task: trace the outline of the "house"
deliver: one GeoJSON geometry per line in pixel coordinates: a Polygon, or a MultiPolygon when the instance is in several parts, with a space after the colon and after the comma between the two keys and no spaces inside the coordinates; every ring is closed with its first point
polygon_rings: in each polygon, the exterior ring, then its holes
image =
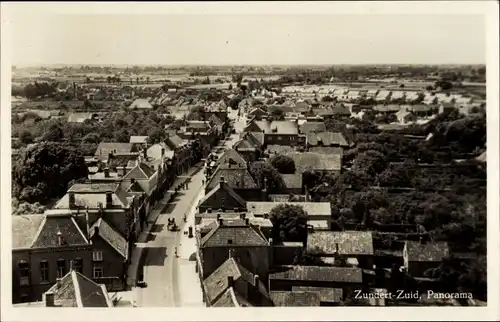
{"type": "Polygon", "coordinates": [[[227,149],[215,162],[215,167],[217,167],[221,165],[226,165],[230,164],[233,165],[237,165],[241,167],[247,167],[247,163],[245,159],[234,149],[227,149]]]}
{"type": "Polygon", "coordinates": [[[133,144],[137,144],[139,146],[143,146],[147,144],[148,140],[148,136],[131,136],[129,142],[133,144]]]}
{"type": "Polygon", "coordinates": [[[52,209],[47,211],[47,213],[70,213],[75,214],[77,220],[83,228],[87,221],[90,226],[97,221],[101,217],[124,236],[132,243],[140,229],[139,216],[139,212],[142,208],[142,201],[144,197],[137,197],[125,191],[120,183],[94,183],[75,184],[69,188],[67,193],[58,201],[52,209]]]}
{"type": "Polygon", "coordinates": [[[108,142],[101,142],[98,146],[94,155],[97,158],[102,162],[106,163],[110,155],[121,154],[129,154],[134,152],[138,152],[137,147],[132,143],[108,142]]]}
{"type": "Polygon", "coordinates": [[[257,107],[253,109],[246,115],[251,118],[255,118],[256,120],[260,120],[268,116],[268,113],[261,108],[259,107],[257,107]]]}
{"type": "Polygon", "coordinates": [[[270,291],[270,297],[275,307],[309,307],[320,306],[321,301],[319,292],[309,291],[270,291]]]}
{"type": "Polygon", "coordinates": [[[343,294],[349,294],[356,289],[362,290],[363,276],[362,269],[358,268],[348,267],[311,266],[282,266],[275,268],[273,273],[269,274],[269,286],[268,288],[270,292],[277,291],[292,291],[293,288],[302,287],[315,287],[341,289],[343,294]]]}
{"type": "Polygon", "coordinates": [[[324,122],[308,122],[310,121],[303,123],[299,128],[300,134],[305,134],[322,132],[326,132],[326,126],[324,122]]]}
{"type": "Polygon", "coordinates": [[[239,196],[246,200],[262,200],[263,196],[267,195],[267,192],[262,190],[250,174],[247,167],[234,166],[230,164],[219,166],[207,180],[205,188],[205,193],[207,194],[216,187],[218,186],[221,181],[221,176],[223,179],[225,184],[232,188],[239,196]]]}
{"type": "Polygon", "coordinates": [[[273,225],[270,219],[258,217],[253,216],[251,213],[244,212],[227,209],[222,210],[222,209],[215,211],[209,209],[203,213],[199,212],[195,215],[195,221],[197,228],[204,233],[208,232],[213,228],[217,221],[221,219],[228,223],[237,223],[242,222],[248,219],[249,224],[255,227],[258,227],[266,239],[271,243],[272,241],[272,231],[273,225]]]}
{"type": "Polygon", "coordinates": [[[202,282],[205,298],[205,302],[210,306],[230,306],[222,303],[234,302],[230,301],[227,292],[233,292],[230,297],[234,297],[239,306],[271,306],[272,304],[267,290],[259,275],[252,273],[234,258],[233,251],[229,249],[229,258],[202,282]]]}
{"type": "Polygon", "coordinates": [[[445,258],[449,257],[450,251],[447,242],[429,243],[425,243],[413,241],[406,241],[403,252],[404,268],[408,274],[414,277],[425,277],[425,273],[427,270],[437,268],[445,258]]]}
{"type": "Polygon", "coordinates": [[[375,99],[376,98],[379,91],[378,89],[370,89],[369,91],[368,89],[366,96],[367,98],[371,98],[375,99]]]}
{"type": "Polygon", "coordinates": [[[264,136],[264,140],[263,144],[288,145],[300,145],[305,143],[305,137],[299,136],[299,130],[298,123],[295,121],[286,120],[288,121],[263,121],[251,120],[245,128],[243,132],[261,132],[264,136]]]}
{"type": "Polygon", "coordinates": [[[109,294],[104,285],[95,282],[79,272],[71,268],[70,271],[63,277],[56,282],[48,291],[43,294],[43,301],[41,302],[27,303],[27,306],[40,307],[66,307],[89,308],[103,308],[114,307],[114,305],[109,294]]]}
{"type": "Polygon", "coordinates": [[[225,181],[224,177],[220,175],[219,180],[220,180],[219,184],[206,194],[203,199],[199,203],[199,207],[198,205],[199,212],[203,212],[214,209],[215,210],[220,209],[223,211],[226,209],[237,211],[246,211],[246,201],[233,190],[225,181]]]}
{"type": "Polygon", "coordinates": [[[350,101],[354,101],[361,98],[360,92],[356,90],[349,90],[349,92],[347,94],[347,100],[350,101]]]}
{"type": "Polygon", "coordinates": [[[330,132],[322,131],[324,132],[312,133],[307,134],[307,148],[314,147],[335,147],[348,148],[350,145],[345,138],[342,133],[338,132],[330,132]]]}
{"type": "Polygon", "coordinates": [[[456,108],[455,104],[451,103],[441,103],[439,106],[439,114],[449,113],[455,110],[456,108]]]}
{"type": "MultiPolygon", "coordinates": [[[[289,205],[302,207],[307,214],[308,220],[308,225],[320,230],[329,230],[331,226],[331,206],[329,202],[287,202],[286,205],[289,205]]],[[[275,207],[284,204],[281,202],[273,202],[247,201],[247,211],[257,217],[268,218],[271,211],[275,207]]]]}
{"type": "Polygon", "coordinates": [[[152,109],[153,107],[150,103],[148,99],[144,99],[138,98],[129,106],[129,109],[152,109]]]}
{"type": "Polygon", "coordinates": [[[296,287],[292,287],[292,292],[312,292],[318,294],[320,303],[319,306],[337,306],[341,304],[343,297],[343,293],[342,289],[337,288],[315,287],[298,286],[296,287]]]}
{"type": "Polygon", "coordinates": [[[404,100],[405,96],[405,92],[401,91],[392,91],[390,98],[391,101],[399,101],[404,100]]]}
{"type": "Polygon", "coordinates": [[[68,118],[68,123],[83,123],[88,120],[90,121],[99,119],[98,118],[98,114],[96,113],[82,112],[78,112],[80,113],[72,112],[74,113],[69,113],[68,118]]]}
{"type": "Polygon", "coordinates": [[[233,148],[235,150],[244,158],[246,162],[252,162],[256,160],[260,157],[264,143],[264,134],[260,132],[247,132],[242,134],[242,136],[240,140],[234,143],[233,148]]]}
{"type": "Polygon", "coordinates": [[[387,105],[376,105],[373,109],[376,113],[381,114],[393,114],[397,113],[401,109],[399,105],[391,104],[387,105]]]}
{"type": "Polygon", "coordinates": [[[12,273],[13,303],[40,301],[43,293],[56,283],[56,280],[65,276],[72,260],[74,269],[88,277],[92,277],[92,246],[86,235],[71,215],[66,213],[57,216],[41,215],[28,215],[12,216],[12,273]]]}
{"type": "Polygon", "coordinates": [[[181,138],[177,135],[172,133],[167,133],[167,137],[164,142],[168,146],[170,150],[174,151],[174,156],[172,160],[172,164],[176,171],[178,175],[187,171],[191,167],[193,160],[193,152],[191,148],[189,141],[181,138]]]}
{"type": "Polygon", "coordinates": [[[408,110],[418,117],[428,117],[434,115],[437,110],[430,105],[420,104],[416,104],[408,107],[408,110]]]}
{"type": "Polygon", "coordinates": [[[297,174],[298,173],[302,173],[306,171],[310,170],[327,171],[325,172],[340,174],[341,170],[342,161],[341,154],[335,154],[329,155],[320,153],[312,152],[295,152],[291,153],[287,153],[286,155],[293,159],[295,164],[297,174]]]}
{"type": "Polygon", "coordinates": [[[283,188],[279,193],[286,194],[301,195],[303,192],[303,183],[302,179],[303,179],[302,173],[296,173],[294,174],[281,174],[284,183],[284,187],[283,188]]]}
{"type": "Polygon", "coordinates": [[[396,113],[396,115],[398,122],[404,124],[413,122],[417,119],[416,115],[409,111],[405,109],[402,109],[396,113]]]}
{"type": "Polygon", "coordinates": [[[375,98],[375,101],[379,102],[388,101],[391,96],[391,92],[386,90],[380,90],[375,98]]]}
{"type": "Polygon", "coordinates": [[[423,101],[423,103],[427,105],[432,104],[437,104],[438,102],[438,97],[433,93],[425,93],[423,101]]]}
{"type": "Polygon", "coordinates": [[[333,264],[337,255],[343,256],[346,260],[348,265],[362,268],[373,269],[373,257],[374,253],[372,232],[362,231],[316,231],[308,234],[307,243],[307,249],[308,251],[324,258],[324,261],[333,264]]]}
{"type": "Polygon", "coordinates": [[[222,139],[222,137],[224,133],[225,127],[225,122],[224,122],[215,114],[213,114],[209,117],[208,122],[211,128],[216,129],[218,137],[219,135],[222,139]]]}
{"type": "Polygon", "coordinates": [[[89,235],[89,239],[92,243],[93,265],[93,279],[107,285],[108,290],[122,290],[125,286],[129,256],[129,245],[125,237],[102,218],[98,218],[90,228],[89,235]]]}
{"type": "Polygon", "coordinates": [[[258,275],[264,280],[266,280],[269,272],[270,263],[272,262],[271,255],[271,248],[269,242],[258,227],[251,225],[248,218],[232,220],[226,220],[219,218],[203,230],[198,229],[196,233],[198,248],[197,258],[200,274],[205,279],[215,271],[226,261],[231,257],[237,258],[240,264],[254,274],[258,275]]]}
{"type": "Polygon", "coordinates": [[[185,132],[192,133],[192,132],[197,133],[206,133],[212,128],[209,121],[205,121],[189,120],[191,121],[187,121],[187,124],[185,128],[185,132]]]}
{"type": "Polygon", "coordinates": [[[408,103],[413,103],[419,100],[421,96],[422,95],[418,92],[412,91],[408,91],[410,92],[406,92],[405,97],[405,101],[408,103]]]}

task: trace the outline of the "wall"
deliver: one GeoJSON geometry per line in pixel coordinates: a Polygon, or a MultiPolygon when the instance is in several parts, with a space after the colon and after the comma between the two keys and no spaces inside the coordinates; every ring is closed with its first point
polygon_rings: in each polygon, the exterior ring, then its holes
{"type": "Polygon", "coordinates": [[[14,279],[13,282],[13,302],[16,303],[20,302],[20,296],[24,293],[28,295],[27,301],[40,301],[42,298],[42,294],[55,284],[57,276],[57,260],[63,257],[66,261],[66,271],[68,272],[70,268],[70,261],[80,257],[83,261],[83,274],[91,279],[92,275],[92,270],[90,245],[75,247],[65,247],[48,249],[32,250],[16,250],[12,251],[12,266],[14,279]],[[19,286],[19,280],[18,263],[21,259],[29,262],[30,266],[30,286],[19,286]],[[47,260],[49,264],[49,283],[41,282],[40,277],[40,261],[47,260]]]}
{"type": "Polygon", "coordinates": [[[93,239],[92,237],[93,250],[99,250],[103,252],[103,262],[96,262],[95,264],[103,268],[103,277],[117,277],[122,278],[125,272],[123,263],[125,259],[121,255],[116,252],[117,251],[105,241],[98,235],[94,235],[93,239]]]}

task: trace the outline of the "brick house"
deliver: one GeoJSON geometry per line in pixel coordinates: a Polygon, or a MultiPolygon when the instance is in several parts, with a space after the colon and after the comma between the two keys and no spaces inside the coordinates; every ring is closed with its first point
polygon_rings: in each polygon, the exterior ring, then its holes
{"type": "Polygon", "coordinates": [[[233,249],[234,257],[237,257],[239,262],[251,272],[260,276],[265,280],[268,274],[270,265],[272,261],[271,255],[270,244],[259,228],[250,224],[249,217],[242,220],[225,220],[220,218],[202,230],[197,231],[196,236],[199,247],[197,255],[200,272],[204,280],[229,258],[229,250],[233,249]]]}
{"type": "Polygon", "coordinates": [[[427,270],[436,268],[440,265],[442,261],[450,255],[450,251],[447,242],[429,243],[425,243],[413,241],[406,241],[403,251],[403,260],[405,269],[408,274],[414,277],[425,277],[425,273],[427,270]]]}
{"type": "Polygon", "coordinates": [[[176,171],[177,175],[184,173],[191,167],[193,160],[193,155],[190,144],[188,141],[181,138],[178,135],[170,133],[165,140],[165,144],[174,152],[174,156],[172,161],[172,165],[173,165],[176,171]]]}
{"type": "Polygon", "coordinates": [[[38,215],[12,216],[12,237],[13,303],[38,301],[42,300],[42,294],[55,284],[57,279],[65,276],[68,271],[72,260],[74,269],[88,277],[92,277],[92,257],[91,244],[72,216],[68,214],[60,215],[38,215]]]}
{"type": "Polygon", "coordinates": [[[325,262],[333,263],[336,255],[344,256],[348,265],[358,267],[369,269],[373,269],[374,258],[373,239],[371,232],[363,231],[317,231],[308,234],[307,241],[307,247],[308,251],[318,256],[322,257],[325,262]]]}
{"type": "Polygon", "coordinates": [[[252,162],[258,159],[261,155],[263,151],[264,147],[264,135],[260,132],[248,132],[243,134],[240,140],[233,145],[233,149],[237,151],[247,162],[252,162]]]}
{"type": "Polygon", "coordinates": [[[233,251],[229,250],[228,259],[223,263],[211,274],[203,281],[203,285],[205,300],[208,306],[229,306],[225,304],[228,300],[227,295],[228,291],[233,292],[234,296],[237,300],[239,306],[271,306],[272,302],[269,298],[269,294],[264,284],[258,275],[251,272],[238,262],[238,258],[233,257],[233,251]]]}

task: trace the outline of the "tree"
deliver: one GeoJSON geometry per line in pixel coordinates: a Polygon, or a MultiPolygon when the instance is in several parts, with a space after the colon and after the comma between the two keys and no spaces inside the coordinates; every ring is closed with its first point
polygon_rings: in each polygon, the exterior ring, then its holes
{"type": "Polygon", "coordinates": [[[272,209],[269,214],[273,226],[272,230],[273,240],[280,242],[283,241],[303,241],[307,240],[307,214],[301,206],[286,204],[280,204],[272,209]]]}
{"type": "Polygon", "coordinates": [[[250,174],[252,175],[254,179],[262,188],[266,185],[268,192],[272,193],[277,192],[284,188],[285,185],[283,179],[277,169],[272,166],[268,161],[256,161],[251,163],[249,169],[250,174]]]}
{"type": "Polygon", "coordinates": [[[95,133],[89,133],[82,138],[82,143],[92,143],[96,144],[100,142],[101,140],[99,134],[95,133]]]}
{"type": "Polygon", "coordinates": [[[33,136],[31,132],[27,130],[23,130],[19,135],[19,139],[21,143],[25,144],[29,144],[33,142],[33,136]]]}
{"type": "Polygon", "coordinates": [[[152,144],[158,143],[163,141],[165,138],[165,131],[159,128],[154,128],[149,132],[148,139],[149,143],[152,144]]]}
{"type": "Polygon", "coordinates": [[[53,142],[58,142],[64,139],[64,132],[60,124],[52,124],[47,131],[47,132],[44,133],[42,137],[44,141],[53,142]]]}
{"type": "Polygon", "coordinates": [[[60,198],[65,194],[68,188],[68,183],[74,179],[88,177],[87,168],[83,156],[79,150],[73,147],[57,143],[45,142],[26,149],[21,155],[13,167],[13,182],[17,187],[18,197],[21,200],[29,202],[43,202],[51,198],[60,198]]]}
{"type": "Polygon", "coordinates": [[[271,115],[279,119],[281,119],[284,115],[284,110],[280,107],[272,107],[270,111],[271,115]]]}
{"type": "Polygon", "coordinates": [[[357,170],[364,171],[370,175],[374,175],[384,170],[386,163],[386,159],[384,155],[377,151],[369,150],[359,154],[354,161],[353,166],[353,170],[357,170]]]}
{"type": "Polygon", "coordinates": [[[294,161],[291,157],[284,155],[277,155],[275,156],[274,156],[270,159],[270,163],[277,169],[279,173],[284,174],[294,174],[296,170],[294,161]]]}

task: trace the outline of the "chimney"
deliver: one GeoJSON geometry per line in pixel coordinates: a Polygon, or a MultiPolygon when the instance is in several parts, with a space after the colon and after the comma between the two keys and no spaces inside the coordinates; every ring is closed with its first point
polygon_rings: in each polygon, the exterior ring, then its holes
{"type": "Polygon", "coordinates": [[[104,171],[104,176],[105,178],[109,178],[109,168],[105,168],[104,171]]]}
{"type": "Polygon", "coordinates": [[[62,234],[60,230],[57,231],[57,235],[58,245],[61,246],[62,244],[62,234]]]}
{"type": "Polygon", "coordinates": [[[50,292],[46,292],[45,295],[45,306],[48,307],[53,307],[55,306],[54,293],[50,292]]]}
{"type": "Polygon", "coordinates": [[[75,207],[75,193],[71,191],[69,193],[68,191],[69,204],[69,208],[71,209],[75,207]]]}
{"type": "Polygon", "coordinates": [[[145,147],[143,150],[143,155],[145,160],[147,160],[148,155],[147,154],[147,150],[145,147]]]}
{"type": "Polygon", "coordinates": [[[335,252],[338,253],[339,253],[339,243],[335,243],[335,252]]]}
{"type": "Polygon", "coordinates": [[[234,285],[234,280],[233,276],[229,276],[227,277],[228,287],[233,287],[234,285]]]}
{"type": "Polygon", "coordinates": [[[254,286],[257,286],[259,281],[259,275],[255,274],[254,277],[254,286]]]}
{"type": "Polygon", "coordinates": [[[112,208],[112,192],[106,192],[106,208],[112,208]]]}
{"type": "Polygon", "coordinates": [[[223,219],[222,218],[218,218],[218,222],[219,226],[223,226],[223,219]]]}
{"type": "Polygon", "coordinates": [[[90,233],[90,229],[89,216],[89,208],[90,207],[86,206],[85,218],[86,224],[86,236],[89,240],[90,233]]]}
{"type": "Polygon", "coordinates": [[[56,289],[59,289],[61,286],[61,278],[57,278],[56,281],[56,289]]]}

